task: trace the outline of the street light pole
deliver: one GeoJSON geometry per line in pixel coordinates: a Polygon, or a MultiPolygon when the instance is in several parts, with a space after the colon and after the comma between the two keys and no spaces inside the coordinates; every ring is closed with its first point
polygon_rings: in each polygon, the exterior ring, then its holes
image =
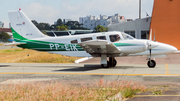
{"type": "Polygon", "coordinates": [[[141,0],[139,0],[139,19],[141,19],[141,0]]]}

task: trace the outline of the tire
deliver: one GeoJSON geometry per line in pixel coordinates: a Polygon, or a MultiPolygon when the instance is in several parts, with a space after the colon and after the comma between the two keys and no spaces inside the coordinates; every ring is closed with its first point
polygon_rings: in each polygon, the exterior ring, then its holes
{"type": "Polygon", "coordinates": [[[147,64],[149,68],[154,68],[156,66],[156,62],[153,60],[151,60],[151,63],[149,60],[147,64]]]}
{"type": "Polygon", "coordinates": [[[114,68],[117,64],[117,62],[114,58],[113,62],[113,66],[114,68]]]}

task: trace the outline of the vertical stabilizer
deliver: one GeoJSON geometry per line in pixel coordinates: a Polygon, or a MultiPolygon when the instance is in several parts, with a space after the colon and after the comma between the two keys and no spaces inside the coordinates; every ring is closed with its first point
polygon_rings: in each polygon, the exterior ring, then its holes
{"type": "Polygon", "coordinates": [[[35,38],[48,37],[45,35],[41,32],[37,28],[31,21],[22,11],[20,8],[18,11],[12,11],[8,12],[9,18],[10,19],[11,27],[13,35],[15,41],[22,40],[33,39],[35,38]]]}

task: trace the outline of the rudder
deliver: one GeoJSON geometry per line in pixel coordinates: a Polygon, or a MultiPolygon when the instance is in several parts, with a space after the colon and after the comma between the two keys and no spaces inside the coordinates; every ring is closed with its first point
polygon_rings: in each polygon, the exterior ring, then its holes
{"type": "Polygon", "coordinates": [[[12,11],[8,12],[9,18],[11,25],[11,27],[13,35],[15,41],[22,40],[32,39],[44,37],[48,37],[41,32],[37,28],[25,14],[20,10],[16,11],[12,11]]]}

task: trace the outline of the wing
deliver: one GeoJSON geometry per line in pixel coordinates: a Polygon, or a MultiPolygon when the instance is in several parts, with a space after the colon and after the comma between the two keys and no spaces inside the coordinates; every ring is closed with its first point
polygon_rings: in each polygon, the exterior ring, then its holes
{"type": "Polygon", "coordinates": [[[4,44],[4,46],[13,46],[25,44],[27,43],[14,42],[12,43],[4,44]]]}
{"type": "Polygon", "coordinates": [[[113,44],[108,42],[109,41],[103,40],[91,40],[93,41],[88,41],[80,43],[77,44],[82,47],[85,51],[93,56],[100,56],[102,54],[112,55],[116,55],[117,56],[118,54],[118,57],[120,53],[121,53],[119,49],[113,44]]]}

